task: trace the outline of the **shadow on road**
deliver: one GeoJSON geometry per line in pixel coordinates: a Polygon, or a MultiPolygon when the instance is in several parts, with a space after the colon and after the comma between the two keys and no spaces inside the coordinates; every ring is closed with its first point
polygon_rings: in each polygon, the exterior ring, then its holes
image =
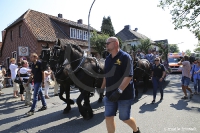
{"type": "MultiPolygon", "coordinates": [[[[40,133],[47,133],[45,132],[51,133],[68,132],[73,131],[73,133],[79,133],[95,126],[99,126],[97,125],[104,121],[104,114],[102,111],[101,113],[95,114],[93,118],[92,119],[88,121],[81,119],[75,119],[65,123],[55,126],[53,126],[44,130],[41,130],[40,133]],[[73,129],[77,128],[76,129],[76,130],[73,129]]],[[[100,130],[99,132],[101,132],[100,130]]]]}
{"type": "Polygon", "coordinates": [[[170,103],[170,107],[172,107],[176,109],[177,110],[193,110],[191,108],[187,107],[188,105],[187,101],[181,100],[179,100],[177,104],[172,103],[171,105],[170,103]]]}
{"type": "Polygon", "coordinates": [[[151,112],[156,111],[156,109],[161,102],[160,101],[153,104],[149,103],[151,104],[144,103],[141,107],[140,105],[140,109],[139,113],[151,112]]]}
{"type": "MultiPolygon", "coordinates": [[[[15,125],[14,125],[8,129],[2,130],[0,131],[3,133],[14,132],[18,132],[25,131],[26,133],[26,129],[30,129],[37,128],[37,127],[51,123],[56,123],[53,125],[58,125],[56,124],[60,121],[65,122],[60,125],[51,127],[41,132],[70,132],[70,128],[71,129],[78,126],[80,127],[75,131],[80,132],[86,130],[92,126],[96,126],[104,120],[104,111],[100,113],[95,114],[95,112],[100,111],[103,109],[103,103],[93,102],[92,101],[91,106],[93,109],[94,113],[94,117],[91,119],[87,121],[85,120],[81,117],[77,107],[72,106],[72,110],[67,114],[63,114],[62,111],[64,110],[61,110],[43,115],[41,116],[35,116],[41,112],[36,112],[36,114],[28,118],[32,117],[32,119],[30,120],[26,120],[27,118],[25,114],[21,115],[15,114],[15,116],[3,119],[0,120],[0,125],[7,124],[20,120],[21,118],[23,122],[19,124],[15,125]]],[[[14,110],[19,110],[24,109],[25,106],[20,102],[15,102],[13,103],[5,103],[5,106],[2,105],[1,108],[2,108],[1,113],[6,114],[13,113],[16,111],[14,110]]],[[[47,109],[50,110],[54,110],[55,106],[52,107],[47,109]]]]}
{"type": "Polygon", "coordinates": [[[6,103],[8,102],[2,103],[0,105],[0,113],[3,114],[9,114],[15,112],[15,110],[24,108],[26,106],[22,106],[25,104],[21,105],[23,103],[18,101],[16,102],[10,102],[6,103]],[[18,106],[19,105],[21,106],[18,106]]]}

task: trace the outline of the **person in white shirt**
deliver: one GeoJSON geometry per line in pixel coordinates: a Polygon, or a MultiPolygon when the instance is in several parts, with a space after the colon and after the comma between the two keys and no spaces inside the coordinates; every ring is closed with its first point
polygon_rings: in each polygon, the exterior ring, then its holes
{"type": "Polygon", "coordinates": [[[18,65],[16,65],[16,59],[15,58],[11,58],[10,61],[11,64],[10,64],[9,68],[11,72],[11,78],[13,82],[13,90],[14,94],[13,92],[13,97],[15,98],[19,97],[16,95],[18,95],[18,91],[19,87],[17,83],[14,82],[15,79],[17,74],[18,69],[18,65]]]}
{"type": "Polygon", "coordinates": [[[48,96],[48,93],[50,85],[51,76],[52,72],[49,66],[48,68],[45,72],[44,70],[44,88],[45,94],[45,98],[47,99],[51,98],[48,96]]]}
{"type": "Polygon", "coordinates": [[[30,77],[31,69],[28,68],[28,66],[29,66],[27,61],[25,60],[24,59],[21,63],[22,67],[20,70],[20,77],[23,83],[23,85],[25,89],[26,93],[25,98],[25,103],[26,107],[28,104],[29,106],[32,105],[31,97],[32,95],[31,83],[29,83],[28,82],[28,81],[30,77]],[[27,86],[27,82],[28,84],[27,86]]]}

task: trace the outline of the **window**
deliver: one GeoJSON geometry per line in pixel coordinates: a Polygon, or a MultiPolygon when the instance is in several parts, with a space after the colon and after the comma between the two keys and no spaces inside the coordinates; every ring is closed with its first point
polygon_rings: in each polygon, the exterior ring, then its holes
{"type": "Polygon", "coordinates": [[[82,30],[77,29],[77,39],[82,39],[82,30]]]}
{"type": "Polygon", "coordinates": [[[17,52],[15,51],[13,52],[12,53],[12,58],[15,58],[17,61],[17,52]]]}
{"type": "Polygon", "coordinates": [[[20,24],[19,29],[19,36],[21,39],[22,35],[22,26],[20,24]]]}
{"type": "Polygon", "coordinates": [[[70,38],[76,38],[76,29],[74,28],[70,28],[70,38]]]}
{"type": "Polygon", "coordinates": [[[83,31],[83,40],[88,40],[88,32],[87,31],[83,31]]]}
{"type": "Polygon", "coordinates": [[[77,39],[81,39],[79,37],[79,31],[81,30],[77,29],[77,39]]]}
{"type": "Polygon", "coordinates": [[[13,31],[11,29],[10,36],[12,42],[13,40],[13,31]]]}
{"type": "Polygon", "coordinates": [[[83,39],[82,34],[82,30],[79,31],[80,39],[83,39]]]}

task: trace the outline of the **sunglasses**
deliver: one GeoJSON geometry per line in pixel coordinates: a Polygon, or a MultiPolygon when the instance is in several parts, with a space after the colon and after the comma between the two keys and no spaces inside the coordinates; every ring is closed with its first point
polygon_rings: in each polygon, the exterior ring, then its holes
{"type": "Polygon", "coordinates": [[[112,41],[110,42],[106,42],[106,45],[108,45],[113,42],[114,42],[116,41],[112,41]]]}
{"type": "Polygon", "coordinates": [[[153,60],[156,61],[160,61],[158,60],[153,60]]]}

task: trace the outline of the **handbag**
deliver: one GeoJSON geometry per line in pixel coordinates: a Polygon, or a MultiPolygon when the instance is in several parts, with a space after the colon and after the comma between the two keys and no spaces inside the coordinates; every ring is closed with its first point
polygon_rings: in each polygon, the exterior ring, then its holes
{"type": "MultiPolygon", "coordinates": [[[[14,80],[15,83],[22,84],[22,82],[19,75],[17,73],[16,76],[14,80]]],[[[20,70],[21,69],[17,70],[20,71],[20,70]]]]}
{"type": "Polygon", "coordinates": [[[50,86],[52,84],[52,80],[49,78],[48,77],[46,81],[50,86]]]}
{"type": "Polygon", "coordinates": [[[15,83],[21,84],[22,83],[20,77],[17,75],[19,74],[17,74],[14,80],[15,83]]]}

